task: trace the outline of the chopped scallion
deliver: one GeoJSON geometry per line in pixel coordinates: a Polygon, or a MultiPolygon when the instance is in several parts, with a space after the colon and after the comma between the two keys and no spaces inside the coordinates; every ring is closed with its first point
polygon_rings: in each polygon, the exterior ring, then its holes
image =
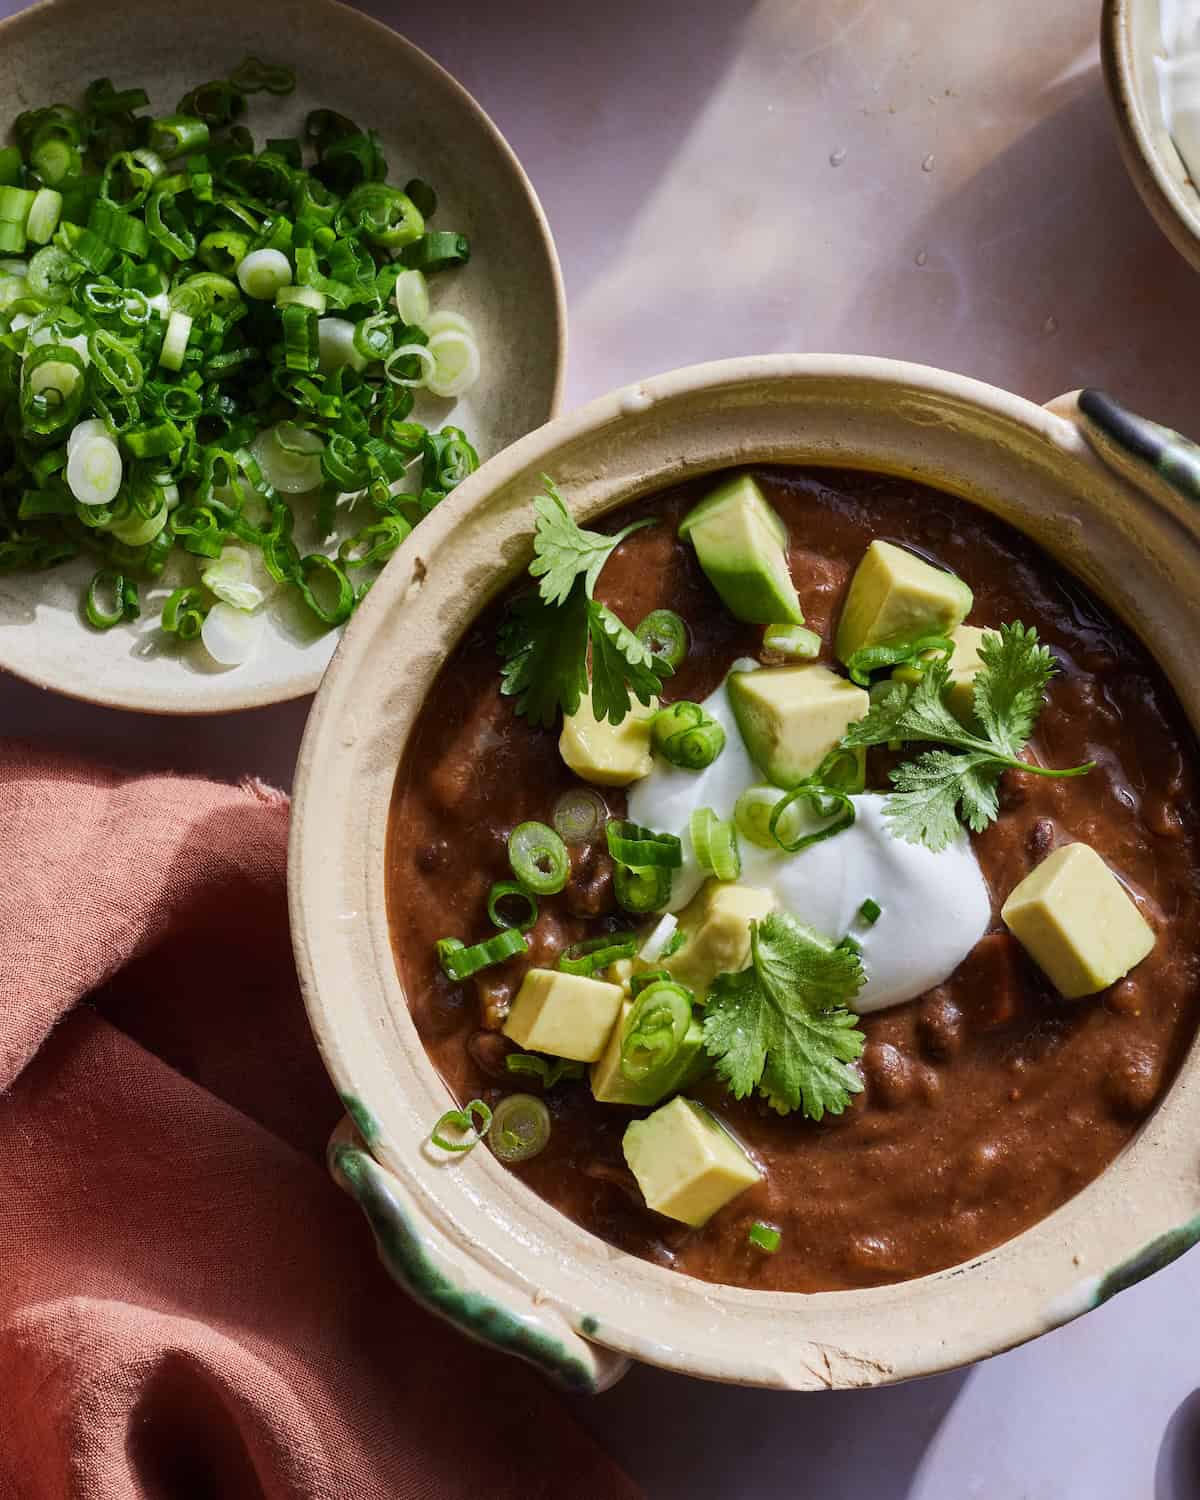
{"type": "Polygon", "coordinates": [[[781,1246],[781,1232],[761,1222],[756,1222],[750,1226],[748,1234],[749,1243],[756,1248],[768,1254],[775,1254],[781,1246]]]}

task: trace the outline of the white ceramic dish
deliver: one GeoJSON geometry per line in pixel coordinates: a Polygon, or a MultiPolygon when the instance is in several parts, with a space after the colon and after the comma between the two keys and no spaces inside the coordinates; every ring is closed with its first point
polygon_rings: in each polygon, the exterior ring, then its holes
{"type": "MultiPolygon", "coordinates": [[[[145,86],[153,106],[169,110],[196,83],[226,75],[249,53],[293,66],[299,83],[291,97],[254,96],[247,120],[257,137],[296,134],[307,110],[328,105],[380,130],[394,181],[418,174],[434,184],[441,200],[435,225],[457,228],[472,238],[473,258],[464,271],[434,279],[435,302],[467,314],[478,330],[485,370],[476,386],[458,403],[428,400],[414,415],[436,427],[451,422],[465,428],[484,460],[548,419],[559,405],[565,354],[565,309],[557,253],[534,190],[500,133],[471,97],[431,59],[380,23],[330,0],[264,0],[255,6],[220,0],[181,10],[150,0],[125,0],[116,10],[85,0],[47,0],[0,25],[0,92],[7,117],[35,104],[76,99],[90,79],[110,75],[119,86],[145,86]]],[[[45,688],[115,707],[174,714],[213,713],[282,701],[314,691],[336,645],[336,633],[317,634],[297,612],[277,612],[253,660],[233,670],[218,669],[197,646],[183,651],[157,627],[154,609],[134,626],[94,633],[79,618],[79,592],[96,566],[82,560],[48,574],[0,577],[0,667],[45,688]]]]}
{"type": "Polygon", "coordinates": [[[1101,47],[1106,80],[1115,115],[1122,154],[1133,181],[1153,217],[1177,249],[1195,268],[1200,269],[1200,194],[1169,133],[1155,63],[1164,56],[1161,0],[1105,0],[1101,28],[1101,47]]]}
{"type": "Polygon", "coordinates": [[[812,1295],[759,1292],[701,1283],[620,1252],[573,1224],[482,1149],[449,1166],[425,1150],[428,1129],[449,1101],[415,1031],[393,960],[385,901],[385,837],[394,777],[411,727],[439,666],[479,610],[530,561],[532,497],[550,472],[582,522],[689,476],[747,462],[831,464],[906,475],[966,497],[1017,525],[1101,595],[1146,641],[1171,679],[1194,726],[1200,725],[1200,686],[1193,667],[1200,628],[1200,525],[1194,505],[1164,475],[1200,492],[1195,452],[1090,391],[1047,410],[987,385],[926,367],[856,357],[779,355],[689,368],[619,391],[528,436],[464,483],[435,517],[396,554],[348,631],[311,714],[296,782],[289,875],[293,942],[317,1041],[351,1118],[332,1143],[331,1167],[364,1208],[390,1270],[410,1291],[469,1333],[527,1357],[576,1389],[597,1389],[620,1373],[628,1356],[713,1379],[805,1390],[870,1385],[931,1373],[997,1353],[1088,1310],[1200,1239],[1200,1187],[1193,1146],[1200,1123],[1200,1050],[1194,1044],[1177,1080],[1133,1142],[1098,1179],[1046,1220],[968,1264],[894,1286],[812,1295]]]}

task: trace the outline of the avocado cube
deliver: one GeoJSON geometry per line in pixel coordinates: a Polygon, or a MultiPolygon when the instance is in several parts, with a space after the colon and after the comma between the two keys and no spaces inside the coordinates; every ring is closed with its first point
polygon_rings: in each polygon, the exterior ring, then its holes
{"type": "Polygon", "coordinates": [[[568,767],[584,780],[598,785],[624,786],[649,774],[653,767],[651,748],[651,723],[659,705],[656,698],[648,705],[633,702],[625,718],[617,725],[595,718],[590,697],[585,695],[574,714],[565,716],[559,742],[560,755],[568,767]]]}
{"type": "Polygon", "coordinates": [[[767,916],[776,906],[772,892],[735,883],[709,880],[680,914],[678,929],[684,936],[682,946],[661,964],[677,981],[691,989],[700,1000],[718,974],[742,970],[750,961],[750,924],[767,916]]]}
{"type": "Polygon", "coordinates": [[[643,1120],[631,1122],[622,1138],[625,1158],[638,1183],[648,1208],[696,1228],[703,1225],[713,1214],[747,1188],[761,1180],[762,1173],[743,1149],[707,1109],[694,1101],[678,1096],[643,1120]]]}
{"type": "Polygon", "coordinates": [[[633,1009],[633,1001],[626,1000],[603,1055],[591,1066],[590,1077],[593,1096],[597,1101],[634,1106],[648,1106],[656,1104],[685,1085],[703,1054],[703,1031],[700,1023],[693,1020],[670,1070],[647,1080],[634,1082],[626,1078],[621,1070],[621,1045],[626,1024],[633,1009]]]}
{"type": "Polygon", "coordinates": [[[624,995],[621,986],[587,977],[542,969],[528,970],[503,1026],[503,1033],[527,1050],[589,1063],[601,1056],[619,1014],[624,995]]]}
{"type": "Polygon", "coordinates": [[[1012,891],[1000,913],[1007,926],[1064,997],[1070,999],[1091,995],[1112,985],[1149,954],[1155,943],[1154,932],[1116,876],[1097,852],[1086,844],[1077,842],[1056,848],[1012,891]]]}
{"type": "MultiPolygon", "coordinates": [[[[974,718],[974,679],[983,664],[977,648],[988,631],[969,625],[960,625],[949,637],[954,644],[955,650],[949,661],[950,670],[946,702],[957,719],[968,726],[974,718]]],[[[901,666],[893,670],[892,677],[897,681],[914,682],[919,680],[919,672],[910,666],[901,666]]],[[[932,660],[937,654],[933,651],[922,654],[924,660],[932,660]]]]}
{"type": "Polygon", "coordinates": [[[835,748],[850,724],[866,715],[869,707],[869,693],[823,665],[809,664],[731,673],[728,679],[728,696],[748,753],[773,783],[789,789],[817,770],[828,753],[835,748]]]}
{"type": "Polygon", "coordinates": [[[789,570],[787,555],[788,536],[786,527],[750,476],[741,476],[722,484],[683,518],[678,533],[681,538],[690,537],[703,570],[731,613],[738,619],[752,623],[780,623],[803,624],[804,617],[789,570]]]}
{"type": "Polygon", "coordinates": [[[948,635],[961,624],[974,604],[971,589],[957,576],[929,564],[907,550],[877,539],[869,545],[853,576],[842,610],[835,641],[836,655],[845,663],[862,647],[915,640],[925,635],[948,635]]]}

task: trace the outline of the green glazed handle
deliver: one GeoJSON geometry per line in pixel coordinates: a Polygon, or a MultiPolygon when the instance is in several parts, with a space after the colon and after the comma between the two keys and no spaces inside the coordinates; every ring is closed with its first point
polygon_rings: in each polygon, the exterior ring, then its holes
{"type": "Polygon", "coordinates": [[[1195,523],[1191,513],[1200,500],[1200,445],[1172,429],[1134,413],[1103,390],[1086,388],[1060,397],[1047,404],[1049,410],[1074,422],[1082,431],[1093,451],[1105,464],[1147,494],[1179,513],[1182,501],[1185,518],[1195,523]]]}
{"type": "Polygon", "coordinates": [[[628,1370],[630,1361],[581,1336],[557,1309],[534,1301],[481,1266],[475,1258],[429,1227],[402,1181],[372,1156],[350,1117],[340,1123],[329,1142],[328,1159],[333,1178],[360,1206],[373,1232],[381,1260],[392,1277],[420,1303],[473,1339],[529,1362],[570,1392],[592,1394],[608,1389],[628,1370]]]}

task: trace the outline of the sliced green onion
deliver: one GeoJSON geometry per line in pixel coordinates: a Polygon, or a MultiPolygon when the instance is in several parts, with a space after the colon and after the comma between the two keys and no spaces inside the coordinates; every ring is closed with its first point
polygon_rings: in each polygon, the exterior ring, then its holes
{"type": "Polygon", "coordinates": [[[865,926],[872,926],[877,922],[882,912],[881,906],[872,898],[868,898],[860,905],[857,915],[858,921],[865,926]]]}
{"type": "Polygon", "coordinates": [[[394,289],[394,302],[401,321],[405,325],[423,327],[430,316],[430,300],[427,282],[421,270],[402,270],[397,277],[394,289]]]}
{"type": "Polygon", "coordinates": [[[355,324],[346,319],[327,317],[318,321],[319,365],[322,372],[331,373],[346,365],[357,371],[364,370],[368,362],[358,351],[355,345],[355,324]]]}
{"type": "Polygon", "coordinates": [[[265,62],[250,54],[243,60],[230,76],[231,85],[243,93],[265,91],[275,95],[285,95],[294,91],[296,86],[296,76],[293,70],[285,66],[265,62]]]}
{"type": "Polygon", "coordinates": [[[250,252],[250,238],[239,231],[226,229],[209,232],[199,242],[197,253],[198,259],[212,272],[228,276],[234,273],[250,252]]]}
{"type": "Polygon", "coordinates": [[[528,945],[523,935],[510,927],[483,942],[469,947],[456,938],[438,939],[436,950],[443,972],[452,980],[457,982],[467,978],[485,968],[526,952],[528,945]]]}
{"type": "Polygon", "coordinates": [[[626,820],[611,820],[605,828],[609,853],[616,862],[635,868],[658,867],[668,870],[678,868],[682,865],[682,846],[679,837],[668,833],[659,833],[626,820]]]}
{"type": "Polygon", "coordinates": [[[84,613],[89,624],[97,630],[106,631],[125,621],[137,618],[140,613],[136,583],[117,570],[106,568],[97,572],[90,581],[84,595],[84,613]]]}
{"type": "Polygon", "coordinates": [[[700,770],[712,764],[724,748],[726,735],[719,722],[707,714],[699,704],[684,699],[660,709],[653,717],[651,735],[653,747],[671,764],[683,769],[700,770]]]}
{"type": "Polygon", "coordinates": [[[293,305],[302,306],[314,312],[320,317],[326,310],[327,299],[321,292],[309,286],[286,285],[280,287],[276,293],[276,305],[281,308],[293,305]]]}
{"type": "Polygon", "coordinates": [[[687,626],[683,618],[673,611],[659,608],[647,614],[637,626],[635,633],[640,641],[657,657],[665,661],[674,670],[680,666],[687,655],[689,639],[687,626]]]}
{"type": "Polygon", "coordinates": [[[418,240],[404,247],[399,254],[404,266],[420,270],[427,276],[457,266],[465,265],[470,260],[470,243],[466,236],[451,232],[435,231],[426,233],[418,240]]]}
{"type": "Polygon", "coordinates": [[[574,788],[563,794],[555,805],[552,816],[553,827],[568,846],[586,843],[596,837],[606,825],[609,817],[609,810],[603,798],[591,788],[574,788]]]}
{"type": "Polygon", "coordinates": [[[739,797],[734,808],[734,820],[737,831],[745,838],[759,847],[773,849],[778,847],[770,826],[772,814],[784,794],[779,788],[772,785],[757,785],[746,789],[739,797]]]}
{"type": "Polygon", "coordinates": [[[765,629],[763,641],[764,650],[790,659],[807,660],[818,658],[823,643],[819,635],[803,626],[792,625],[771,625],[765,629]]]}
{"type": "Polygon", "coordinates": [[[150,127],[150,146],[153,151],[169,159],[200,150],[209,143],[209,126],[203,120],[192,115],[181,113],[153,120],[150,127]]]}
{"type": "Polygon", "coordinates": [[[191,587],[182,587],[175,590],[164,604],[161,617],[161,625],[164,631],[178,635],[181,640],[192,640],[199,636],[203,622],[210,607],[199,589],[191,587]]]}
{"type": "Polygon", "coordinates": [[[165,420],[127,429],[122,435],[122,440],[132,457],[141,459],[159,457],[174,453],[183,446],[183,436],[174,421],[165,420]]]}
{"type": "Polygon", "coordinates": [[[407,343],[396,348],[384,363],[384,371],[388,379],[398,386],[405,388],[424,386],[436,371],[436,363],[433,356],[425,346],[413,343],[407,343]],[[414,359],[421,365],[421,374],[414,376],[408,375],[409,361],[414,359]]]}
{"type": "Polygon", "coordinates": [[[614,963],[635,957],[638,950],[638,941],[635,935],[617,933],[583,940],[570,945],[559,957],[558,968],[565,973],[590,977],[614,963]]]}
{"type": "Polygon", "coordinates": [[[284,307],[281,311],[284,333],[285,363],[288,370],[310,373],[316,372],[320,364],[320,341],[318,319],[315,311],[302,305],[292,304],[284,307]]]}
{"type": "Polygon", "coordinates": [[[201,574],[202,582],[218,599],[241,611],[254,611],[264,602],[264,593],[253,581],[251,555],[244,547],[225,546],[218,557],[201,574]]]}
{"type": "Polygon", "coordinates": [[[159,356],[159,363],[166,369],[177,371],[182,368],[193,323],[192,317],[182,311],[172,311],[169,316],[167,326],[159,356]]]}
{"type": "Polygon", "coordinates": [[[234,667],[244,664],[254,653],[262,636],[263,620],[261,615],[250,614],[223,601],[213,605],[204,618],[200,632],[201,641],[209,655],[220,665],[234,667]]]}
{"type": "Polygon", "coordinates": [[[660,910],[670,898],[672,881],[670,869],[660,866],[635,868],[622,864],[617,864],[614,871],[614,891],[618,904],[625,910],[633,914],[642,915],[660,910]]]}
{"type": "Polygon", "coordinates": [[[645,941],[637,955],[642,962],[653,963],[660,959],[674,938],[678,929],[678,918],[673,914],[668,913],[661,918],[645,941]]]}
{"type": "Polygon", "coordinates": [[[564,842],[554,830],[539,822],[527,821],[517,826],[508,837],[508,853],[514,876],[533,894],[541,896],[556,894],[564,889],[570,870],[570,861],[564,842]]]}
{"type": "Polygon", "coordinates": [[[748,1239],[750,1244],[767,1254],[773,1254],[777,1252],[781,1243],[781,1232],[761,1222],[756,1222],[749,1228],[748,1239]]]}
{"type": "Polygon", "coordinates": [[[693,810],[690,820],[690,833],[695,854],[702,871],[722,881],[736,881],[741,874],[741,861],[734,822],[718,818],[711,808],[706,807],[693,810]]]}
{"type": "Polygon", "coordinates": [[[641,1083],[663,1073],[675,1063],[684,1044],[692,1021],[692,997],[687,988],[666,979],[644,988],[636,998],[622,1032],[620,1051],[620,1072],[631,1083],[641,1083]]]}
{"type": "Polygon", "coordinates": [[[788,853],[796,853],[836,835],[853,825],[856,816],[855,807],[849,795],[838,788],[803,782],[782,797],[771,811],[768,822],[769,831],[777,844],[788,853]],[[820,829],[792,837],[781,822],[788,810],[799,802],[806,802],[818,818],[828,820],[820,829]]]}
{"type": "Polygon", "coordinates": [[[551,1121],[548,1109],[542,1100],[527,1094],[513,1094],[505,1097],[496,1106],[488,1139],[491,1149],[500,1160],[508,1164],[515,1164],[531,1159],[544,1150],[550,1139],[551,1121]]]}
{"type": "Polygon", "coordinates": [[[481,370],[481,357],[477,343],[471,335],[459,330],[450,329],[431,334],[426,352],[433,359],[433,369],[426,375],[425,386],[432,394],[445,399],[453,399],[465,394],[478,380],[481,370]]]}
{"type": "Polygon", "coordinates": [[[546,1058],[539,1055],[521,1052],[512,1052],[505,1057],[506,1070],[515,1073],[524,1073],[538,1078],[543,1088],[549,1090],[562,1081],[582,1078],[586,1069],[583,1063],[560,1058],[546,1058]]]}
{"type": "Polygon", "coordinates": [[[263,431],[255,440],[252,450],[260,465],[264,476],[275,489],[286,494],[301,494],[315,489],[321,483],[321,457],[326,445],[319,434],[290,421],[285,421],[263,431]]]}
{"type": "Polygon", "coordinates": [[[245,294],[257,300],[273,300],[280,289],[291,284],[293,277],[291,264],[287,256],[277,249],[259,249],[248,254],[237,267],[237,280],[245,294]]]}
{"type": "Polygon", "coordinates": [[[75,259],[56,246],[47,245],[35,253],[29,263],[28,277],[30,294],[41,301],[52,305],[66,301],[69,297],[73,283],[79,279],[81,268],[75,259]]]}
{"type": "Polygon", "coordinates": [[[473,1099],[461,1110],[454,1109],[447,1111],[438,1119],[430,1134],[430,1142],[440,1149],[457,1154],[469,1151],[487,1135],[493,1124],[493,1112],[482,1099],[473,1099]]]}
{"type": "Polygon", "coordinates": [[[840,941],[837,946],[860,957],[863,951],[862,946],[852,935],[847,934],[840,941]]]}
{"type": "Polygon", "coordinates": [[[61,214],[63,199],[61,193],[47,187],[39,190],[36,194],[27,219],[26,232],[29,240],[40,245],[48,244],[58,225],[61,214]]]}
{"type": "Polygon", "coordinates": [[[488,916],[495,926],[504,929],[514,928],[526,933],[535,925],[538,915],[538,905],[536,897],[519,882],[515,881],[495,882],[490,889],[487,902],[488,916]],[[517,904],[518,909],[515,915],[505,913],[503,906],[517,904]]]}
{"type": "Polygon", "coordinates": [[[342,624],[352,612],[355,601],[354,589],[345,573],[333,559],[318,553],[301,557],[296,585],[306,604],[325,625],[332,627],[342,624]],[[314,585],[321,587],[321,595],[315,591],[314,585]]]}
{"type": "Polygon", "coordinates": [[[929,635],[912,641],[900,643],[887,643],[861,648],[850,656],[846,664],[851,680],[862,687],[870,687],[872,673],[889,667],[917,665],[926,652],[948,659],[954,651],[954,644],[947,636],[929,635]]]}

